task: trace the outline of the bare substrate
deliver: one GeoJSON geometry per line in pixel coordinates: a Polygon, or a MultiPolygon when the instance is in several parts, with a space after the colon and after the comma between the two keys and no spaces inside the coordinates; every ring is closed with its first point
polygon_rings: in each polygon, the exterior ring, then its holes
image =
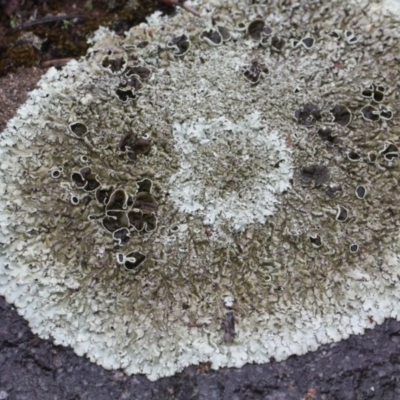
{"type": "Polygon", "coordinates": [[[283,362],[260,365],[247,365],[240,369],[223,369],[207,372],[206,365],[201,368],[189,367],[177,375],[152,382],[142,375],[126,376],[120,371],[107,371],[84,358],[76,356],[71,349],[53,345],[50,341],[40,339],[31,332],[27,324],[5,300],[0,297],[0,398],[10,400],[108,400],[112,399],[145,400],[300,400],[314,388],[318,396],[306,400],[397,400],[400,396],[400,322],[389,320],[360,336],[353,336],[336,344],[322,346],[316,351],[299,357],[295,356],[283,362]]]}

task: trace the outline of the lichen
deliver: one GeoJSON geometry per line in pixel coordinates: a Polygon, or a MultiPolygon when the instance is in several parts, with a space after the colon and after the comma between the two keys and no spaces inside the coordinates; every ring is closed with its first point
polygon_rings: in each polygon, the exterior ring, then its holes
{"type": "Polygon", "coordinates": [[[173,19],[156,14],[121,38],[105,29],[99,30],[85,59],[71,62],[61,71],[50,69],[4,132],[0,143],[0,205],[1,243],[0,292],[28,320],[33,331],[44,338],[51,337],[108,369],[123,368],[128,374],[143,373],[154,379],[173,374],[191,364],[211,362],[213,368],[281,360],[360,333],[389,317],[400,318],[400,254],[398,180],[399,97],[394,83],[399,26],[394,17],[360,11],[360,7],[335,1],[325,4],[281,2],[198,1],[194,5],[203,12],[201,19],[180,11],[173,19]]]}

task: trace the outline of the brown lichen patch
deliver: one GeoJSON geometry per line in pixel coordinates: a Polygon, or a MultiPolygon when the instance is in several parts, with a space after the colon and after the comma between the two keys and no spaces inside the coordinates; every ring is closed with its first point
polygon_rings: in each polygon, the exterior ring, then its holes
{"type": "Polygon", "coordinates": [[[210,362],[202,362],[204,363],[199,363],[196,367],[196,371],[200,374],[208,374],[212,369],[212,363],[210,362]]]}
{"type": "Polygon", "coordinates": [[[2,55],[2,59],[0,62],[1,75],[5,75],[9,70],[14,71],[13,66],[26,66],[24,67],[38,66],[40,60],[39,51],[32,46],[32,45],[28,43],[23,43],[21,44],[17,43],[6,48],[6,49],[2,55]]]}

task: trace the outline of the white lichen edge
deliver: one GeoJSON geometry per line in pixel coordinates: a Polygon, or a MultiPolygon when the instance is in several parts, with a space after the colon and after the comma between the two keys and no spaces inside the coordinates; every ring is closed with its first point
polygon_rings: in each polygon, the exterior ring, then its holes
{"type": "MultiPolygon", "coordinates": [[[[87,355],[89,359],[107,369],[116,369],[121,368],[128,374],[144,373],[151,380],[172,375],[188,366],[204,362],[210,362],[213,369],[224,367],[241,367],[247,363],[265,363],[271,360],[282,361],[293,355],[301,355],[315,350],[323,344],[335,342],[346,339],[353,334],[363,334],[365,330],[383,322],[387,318],[394,318],[400,320],[400,296],[382,292],[376,281],[368,276],[357,276],[358,284],[352,275],[346,288],[346,297],[358,300],[359,306],[342,314],[326,310],[323,316],[312,315],[300,305],[292,304],[282,311],[283,319],[274,321],[274,317],[265,315],[261,317],[253,315],[242,320],[233,345],[221,346],[221,333],[202,328],[202,335],[193,334],[187,327],[182,327],[174,332],[174,336],[166,335],[163,345],[167,348],[174,349],[173,356],[171,352],[163,353],[146,341],[146,330],[139,328],[136,333],[138,342],[142,339],[142,345],[132,354],[118,351],[112,338],[89,331],[88,324],[96,322],[80,320],[71,321],[71,326],[56,326],[57,315],[62,314],[67,310],[55,310],[51,301],[45,302],[46,291],[32,280],[20,279],[18,264],[14,265],[1,256],[0,279],[0,294],[5,296],[7,302],[15,305],[19,314],[29,321],[29,325],[33,332],[46,339],[53,338],[56,345],[71,346],[78,356],[87,355]],[[285,329],[278,331],[260,329],[267,322],[271,328],[275,322],[286,323],[285,329]],[[13,278],[6,275],[10,269],[17,272],[13,278]],[[38,291],[43,291],[40,298],[34,296],[38,291]]],[[[400,271],[400,248],[399,244],[387,261],[388,267],[400,271]]],[[[46,285],[53,285],[58,291],[63,292],[63,286],[58,282],[49,280],[46,285]]],[[[73,315],[66,315],[72,320],[73,315]]]]}
{"type": "MultiPolygon", "coordinates": [[[[128,374],[143,373],[153,380],[176,373],[189,365],[211,361],[212,368],[229,367],[240,367],[247,363],[264,363],[273,359],[280,361],[294,354],[300,355],[315,350],[322,344],[336,342],[347,338],[352,334],[362,334],[365,330],[383,322],[388,317],[400,319],[400,292],[389,289],[392,285],[391,277],[400,274],[400,233],[389,247],[385,259],[381,261],[381,270],[391,272],[373,275],[355,269],[347,274],[347,279],[341,276],[343,297],[341,303],[332,304],[329,300],[332,295],[328,289],[320,303],[306,308],[297,301],[288,302],[287,308],[281,307],[279,318],[272,314],[255,312],[241,317],[234,342],[228,345],[223,343],[221,333],[213,327],[209,330],[206,316],[202,328],[193,328],[177,323],[172,332],[162,332],[157,343],[153,342],[153,332],[146,319],[134,321],[127,315],[116,316],[114,320],[121,324],[114,329],[122,335],[103,334],[102,324],[108,324],[94,314],[98,305],[92,304],[92,312],[73,315],[69,307],[61,308],[54,294],[60,297],[74,289],[79,293],[80,283],[66,273],[64,277],[53,277],[51,261],[41,267],[48,269],[47,276],[42,276],[40,281],[36,280],[35,271],[27,262],[20,264],[17,251],[34,260],[39,255],[46,260],[45,248],[26,248],[22,240],[15,244],[15,253],[12,257],[1,251],[0,262],[0,294],[17,307],[18,313],[28,320],[32,331],[43,338],[53,338],[56,344],[71,346],[78,355],[87,355],[90,360],[108,369],[122,368],[128,374]]],[[[52,67],[42,78],[38,90],[33,91],[2,134],[0,152],[2,177],[15,168],[7,153],[7,148],[23,143],[29,152],[29,143],[43,126],[30,124],[54,99],[51,94],[83,85],[90,68],[86,61],[71,61],[61,73],[52,67]]],[[[0,243],[8,243],[10,233],[8,227],[14,211],[22,203],[15,192],[13,201],[0,203],[0,243]]],[[[7,190],[7,180],[1,180],[0,192],[3,197],[7,190]]],[[[93,41],[102,40],[109,35],[103,29],[93,41]]],[[[176,133],[181,125],[176,125],[176,133]]],[[[210,217],[205,220],[211,222],[210,217]]]]}

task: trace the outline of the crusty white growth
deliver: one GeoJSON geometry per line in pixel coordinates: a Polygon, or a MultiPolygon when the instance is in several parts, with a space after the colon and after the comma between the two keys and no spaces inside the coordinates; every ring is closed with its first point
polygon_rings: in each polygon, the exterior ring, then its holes
{"type": "Polygon", "coordinates": [[[144,373],[151,379],[171,375],[191,364],[211,362],[213,368],[268,362],[272,357],[278,361],[363,332],[388,317],[400,318],[400,284],[399,113],[400,105],[397,84],[399,25],[392,12],[386,17],[382,3],[305,2],[200,0],[191,2],[203,14],[201,19],[181,11],[172,19],[157,14],[121,38],[103,28],[92,38],[93,47],[84,60],[69,63],[61,72],[51,68],[0,137],[0,292],[29,322],[33,332],[70,347],[108,369],[123,368],[128,374],[144,373]],[[366,187],[366,197],[355,195],[359,186],[366,187]]]}
{"type": "MultiPolygon", "coordinates": [[[[368,11],[372,13],[375,12],[382,12],[385,14],[391,15],[398,19],[398,15],[400,15],[400,1],[398,0],[381,0],[383,1],[373,2],[371,5],[371,9],[368,11]]],[[[354,1],[356,5],[357,4],[357,0],[352,0],[354,1]]]]}
{"type": "Polygon", "coordinates": [[[290,149],[287,148],[284,135],[270,128],[267,122],[261,122],[261,112],[255,112],[242,119],[237,115],[236,123],[228,120],[224,117],[208,121],[201,119],[193,123],[173,124],[173,131],[176,150],[180,157],[180,170],[172,176],[169,183],[171,196],[178,209],[183,212],[202,216],[205,224],[217,227],[224,221],[233,230],[243,231],[249,224],[257,222],[265,223],[267,216],[272,215],[277,201],[275,194],[279,194],[290,187],[289,180],[293,174],[290,159],[290,149]],[[238,178],[245,173],[247,178],[238,178]]]}

